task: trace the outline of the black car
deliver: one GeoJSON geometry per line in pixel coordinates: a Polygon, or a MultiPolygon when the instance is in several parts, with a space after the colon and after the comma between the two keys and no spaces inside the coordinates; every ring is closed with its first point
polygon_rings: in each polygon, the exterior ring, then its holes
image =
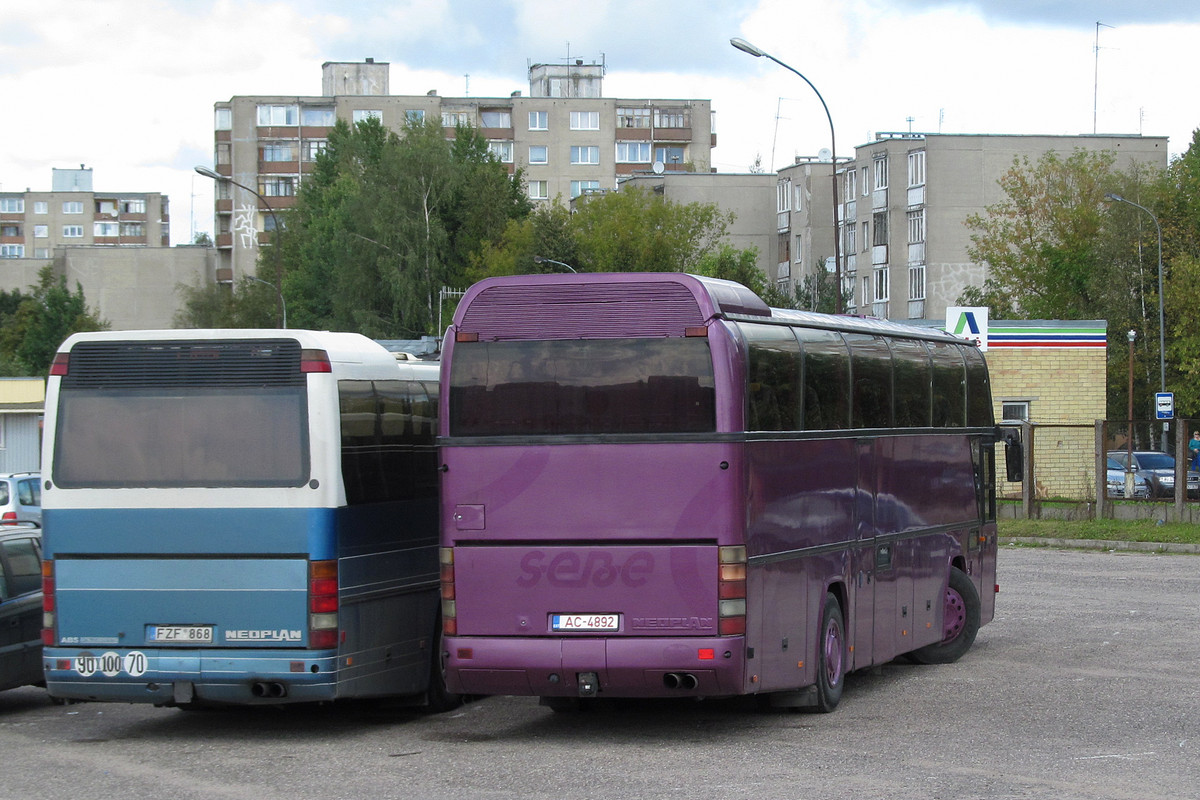
{"type": "Polygon", "coordinates": [[[0,690],[44,682],[41,633],[42,612],[41,539],[39,529],[32,526],[0,527],[0,690]]]}

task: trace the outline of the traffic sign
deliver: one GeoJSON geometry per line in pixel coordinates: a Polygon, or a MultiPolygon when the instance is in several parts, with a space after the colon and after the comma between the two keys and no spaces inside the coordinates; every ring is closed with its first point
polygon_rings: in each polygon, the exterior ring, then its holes
{"type": "Polygon", "coordinates": [[[1174,397],[1172,392],[1161,392],[1156,394],[1156,418],[1160,420],[1169,420],[1174,418],[1174,397]]]}

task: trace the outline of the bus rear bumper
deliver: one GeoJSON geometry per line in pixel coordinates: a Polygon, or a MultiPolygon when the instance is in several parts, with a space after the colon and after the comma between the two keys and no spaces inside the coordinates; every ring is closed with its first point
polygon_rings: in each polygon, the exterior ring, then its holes
{"type": "Polygon", "coordinates": [[[546,639],[510,637],[446,637],[443,644],[447,653],[446,676],[448,691],[461,694],[523,695],[545,697],[579,697],[598,696],[633,698],[700,696],[715,697],[745,694],[745,647],[743,638],[580,638],[546,639]]]}
{"type": "Polygon", "coordinates": [[[331,651],[261,650],[248,651],[124,649],[94,650],[54,647],[42,651],[47,690],[52,698],[66,700],[102,701],[172,705],[204,704],[261,705],[328,701],[337,699],[337,655],[331,651]]]}

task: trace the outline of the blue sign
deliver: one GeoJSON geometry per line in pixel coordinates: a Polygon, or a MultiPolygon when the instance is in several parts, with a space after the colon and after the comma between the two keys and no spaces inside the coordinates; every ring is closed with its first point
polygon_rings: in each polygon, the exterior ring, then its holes
{"type": "Polygon", "coordinates": [[[1169,420],[1174,418],[1174,400],[1173,393],[1169,392],[1156,393],[1156,418],[1160,420],[1169,420]]]}

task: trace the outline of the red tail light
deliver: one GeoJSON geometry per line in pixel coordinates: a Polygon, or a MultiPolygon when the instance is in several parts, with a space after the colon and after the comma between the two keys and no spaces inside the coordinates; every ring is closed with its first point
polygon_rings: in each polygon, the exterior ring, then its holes
{"type": "Polygon", "coordinates": [[[42,563],[43,620],[43,626],[41,632],[41,638],[44,646],[54,646],[56,642],[56,590],[54,572],[54,561],[45,559],[42,563]]]}
{"type": "Polygon", "coordinates": [[[56,354],[50,368],[49,374],[52,376],[67,376],[69,369],[69,353],[60,353],[56,354]]]}
{"type": "Polygon", "coordinates": [[[746,577],[747,561],[746,550],[744,546],[719,547],[719,567],[718,600],[719,604],[718,631],[719,635],[744,635],[746,630],[746,577]]]}
{"type": "Polygon", "coordinates": [[[328,355],[324,350],[308,349],[301,350],[301,373],[332,373],[332,368],[328,355]]]}
{"type": "Polygon", "coordinates": [[[9,511],[4,513],[0,518],[0,524],[6,524],[15,523],[19,520],[15,511],[9,511]]]}
{"type": "Polygon", "coordinates": [[[339,636],[338,614],[339,602],[338,564],[336,560],[326,560],[309,562],[309,649],[329,649],[337,647],[339,636]]]}
{"type": "Polygon", "coordinates": [[[457,630],[455,577],[454,566],[454,553],[453,548],[441,548],[439,552],[440,564],[442,617],[444,635],[457,635],[457,630]]]}

